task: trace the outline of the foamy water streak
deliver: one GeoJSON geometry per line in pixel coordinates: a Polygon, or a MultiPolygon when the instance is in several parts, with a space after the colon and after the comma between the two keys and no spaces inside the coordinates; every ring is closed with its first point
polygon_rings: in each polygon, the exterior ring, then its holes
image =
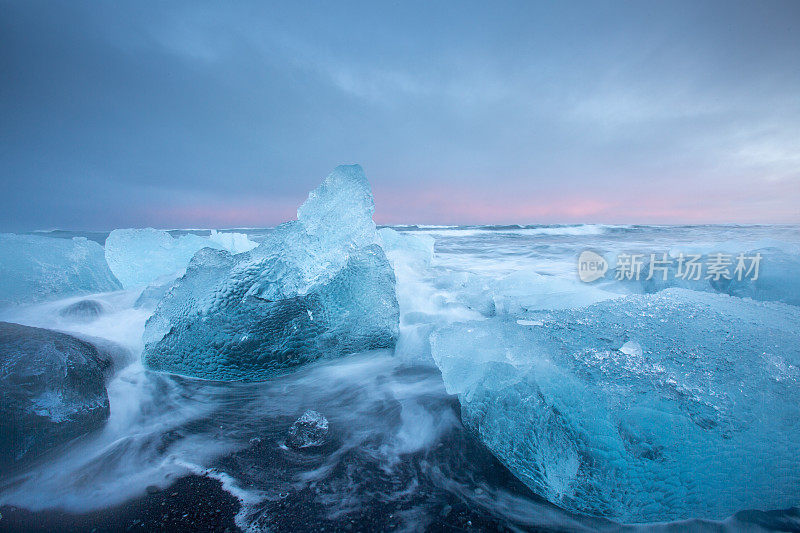
{"type": "Polygon", "coordinates": [[[535,227],[519,226],[495,226],[473,227],[443,226],[423,225],[412,228],[399,228],[407,231],[424,233],[436,236],[463,237],[511,235],[523,235],[532,236],[536,235],[569,236],[600,235],[611,229],[628,227],[626,226],[612,226],[593,224],[582,224],[570,226],[539,226],[535,227]]]}

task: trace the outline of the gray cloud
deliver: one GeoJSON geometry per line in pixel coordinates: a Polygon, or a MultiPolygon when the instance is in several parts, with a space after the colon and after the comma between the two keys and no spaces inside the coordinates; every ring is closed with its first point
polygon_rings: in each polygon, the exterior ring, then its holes
{"type": "Polygon", "coordinates": [[[482,3],[316,4],[23,2],[0,2],[0,174],[5,192],[0,199],[0,229],[273,224],[287,218],[308,190],[337,163],[358,161],[365,166],[378,198],[378,220],[404,222],[559,222],[581,214],[554,204],[614,205],[614,212],[585,208],[586,217],[630,221],[800,221],[800,134],[800,4],[794,2],[572,3],[563,5],[520,2],[491,7],[482,3]],[[640,205],[630,207],[615,198],[638,198],[640,205]],[[494,197],[492,211],[478,203],[488,196],[494,197]],[[535,209],[545,197],[555,209],[535,209]],[[447,205],[456,189],[460,205],[447,205]]]}

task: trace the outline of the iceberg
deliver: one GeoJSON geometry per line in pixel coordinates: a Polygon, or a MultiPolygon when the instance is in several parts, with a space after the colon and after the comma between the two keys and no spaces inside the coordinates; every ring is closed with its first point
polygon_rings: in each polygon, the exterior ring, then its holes
{"type": "Polygon", "coordinates": [[[800,472],[795,461],[800,450],[800,338],[797,328],[800,312],[794,306],[682,289],[667,289],[656,294],[631,296],[604,301],[582,309],[551,311],[539,321],[516,321],[499,318],[449,325],[431,335],[432,355],[443,376],[448,392],[459,396],[463,421],[514,474],[537,493],[567,510],[631,522],[650,522],[694,517],[720,519],[742,509],[777,509],[797,505],[800,492],[800,472]]]}
{"type": "Polygon", "coordinates": [[[104,383],[104,374],[112,363],[101,355],[95,347],[88,343],[62,333],[4,322],[0,322],[0,440],[1,455],[0,468],[7,468],[18,462],[32,458],[59,444],[102,426],[110,414],[108,397],[104,383]]]}
{"type": "Polygon", "coordinates": [[[370,349],[394,347],[398,333],[399,315],[393,270],[382,249],[372,217],[374,206],[370,188],[360,165],[337,167],[308,198],[298,210],[298,220],[279,225],[256,249],[237,255],[208,248],[201,249],[191,260],[184,275],[166,293],[145,326],[143,361],[151,369],[217,380],[256,380],[265,379],[311,361],[370,349]]]}
{"type": "Polygon", "coordinates": [[[121,286],[106,264],[102,245],[82,237],[66,239],[33,235],[0,234],[0,305],[30,303],[61,298],[76,295],[119,290],[121,286]]]}
{"type": "Polygon", "coordinates": [[[205,247],[223,249],[235,254],[245,252],[255,248],[257,244],[249,240],[246,235],[235,233],[222,233],[212,230],[211,235],[207,237],[190,234],[173,237],[166,231],[149,228],[142,229],[116,229],[111,232],[105,241],[105,258],[111,270],[125,288],[147,285],[161,278],[169,277],[173,279],[181,275],[196,252],[205,247]]]}

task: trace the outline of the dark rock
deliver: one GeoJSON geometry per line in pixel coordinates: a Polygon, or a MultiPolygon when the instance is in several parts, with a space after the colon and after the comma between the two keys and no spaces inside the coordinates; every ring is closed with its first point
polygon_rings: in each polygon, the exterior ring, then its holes
{"type": "Polygon", "coordinates": [[[109,415],[109,401],[104,382],[104,373],[111,364],[103,358],[94,346],[69,335],[44,329],[0,322],[0,447],[1,451],[0,470],[40,454],[57,445],[102,426],[109,415]]]}
{"type": "Polygon", "coordinates": [[[293,423],[288,432],[286,443],[291,448],[298,449],[322,446],[326,441],[328,430],[328,422],[326,418],[317,411],[307,410],[299,419],[293,423]]]}
{"type": "Polygon", "coordinates": [[[105,312],[103,305],[99,302],[95,300],[88,299],[76,302],[61,309],[59,314],[63,317],[85,322],[89,322],[94,320],[105,312]]]}

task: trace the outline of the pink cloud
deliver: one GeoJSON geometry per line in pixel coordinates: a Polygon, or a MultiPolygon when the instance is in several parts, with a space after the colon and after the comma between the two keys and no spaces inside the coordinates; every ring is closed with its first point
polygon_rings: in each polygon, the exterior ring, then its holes
{"type": "Polygon", "coordinates": [[[699,186],[693,190],[673,186],[665,179],[663,187],[653,183],[638,187],[615,187],[597,191],[566,192],[552,189],[538,192],[513,191],[500,187],[494,190],[463,189],[456,191],[442,187],[430,187],[418,192],[376,189],[376,220],[380,223],[451,223],[455,224],[604,222],[613,223],[791,223],[800,221],[800,209],[786,199],[797,195],[796,191],[763,190],[759,193],[735,188],[731,190],[704,190],[699,186]]]}
{"type": "MultiPolygon", "coordinates": [[[[664,186],[657,186],[655,180],[623,188],[610,186],[568,191],[558,189],[559,184],[550,184],[546,190],[532,190],[537,184],[514,190],[499,185],[494,188],[454,188],[449,185],[431,185],[418,189],[375,186],[376,222],[383,224],[423,223],[469,224],[604,223],[793,223],[800,222],[800,209],[786,199],[798,195],[792,190],[775,191],[778,185],[759,193],[734,187],[723,191],[716,188],[688,190],[664,179],[664,186]]],[[[255,227],[272,226],[295,218],[297,208],[303,198],[203,198],[182,199],[174,205],[149,206],[144,212],[146,223],[160,227],[255,227]]]]}

